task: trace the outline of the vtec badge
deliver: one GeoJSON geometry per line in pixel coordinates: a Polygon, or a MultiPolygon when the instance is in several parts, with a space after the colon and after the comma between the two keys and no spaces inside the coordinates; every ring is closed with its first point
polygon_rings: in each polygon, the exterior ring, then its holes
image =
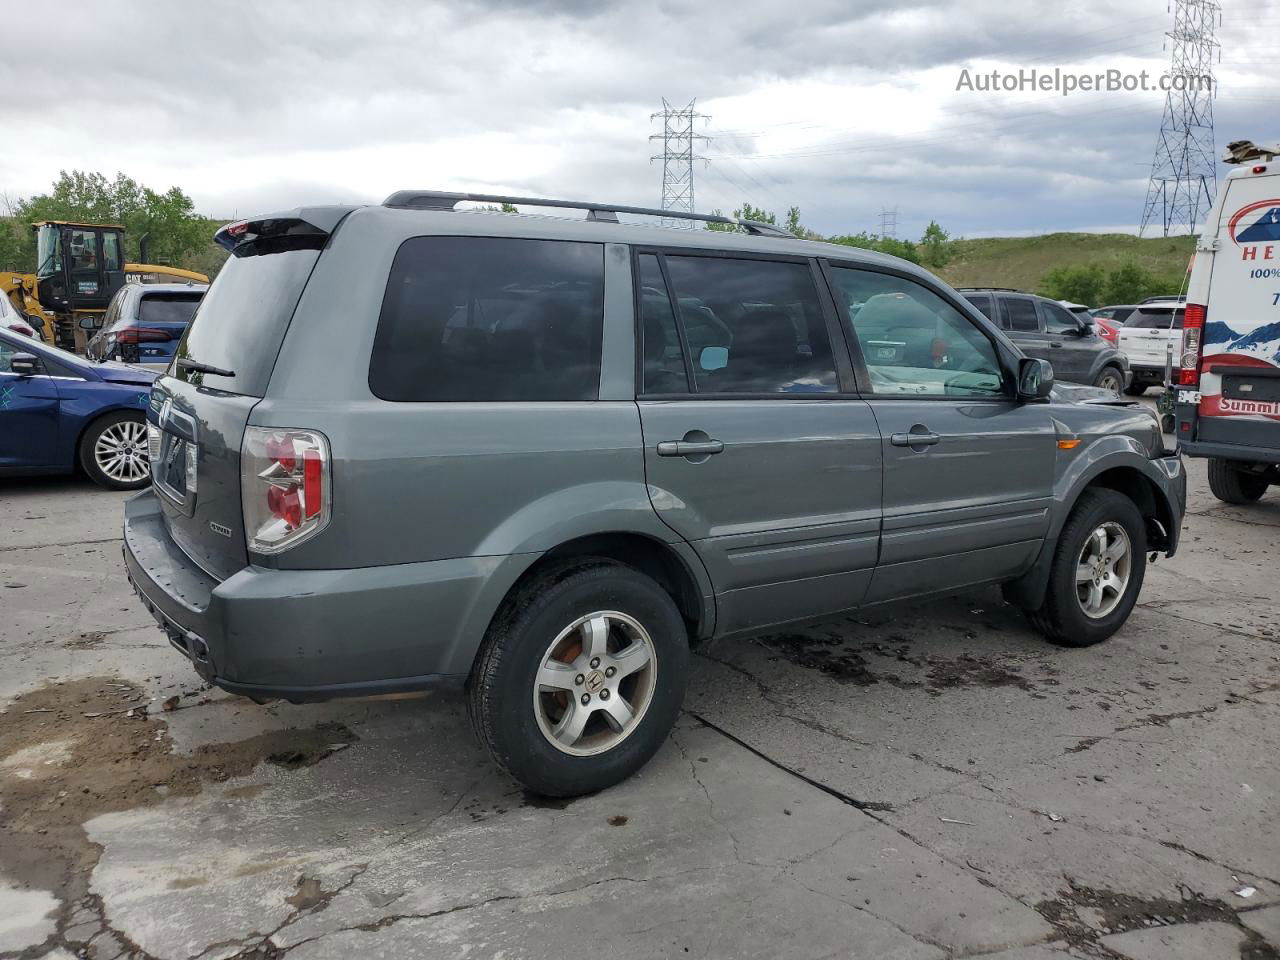
{"type": "Polygon", "coordinates": [[[232,537],[233,533],[232,529],[228,527],[210,520],[209,525],[211,530],[220,535],[228,538],[232,537]]]}

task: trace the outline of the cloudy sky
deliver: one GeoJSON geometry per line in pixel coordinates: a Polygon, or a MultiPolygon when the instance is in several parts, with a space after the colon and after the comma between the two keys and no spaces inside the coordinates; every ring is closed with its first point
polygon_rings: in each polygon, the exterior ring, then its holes
{"type": "MultiPolygon", "coordinates": [[[[432,188],[594,198],[657,206],[661,172],[649,142],[663,97],[708,114],[695,182],[698,209],[731,208],[744,200],[780,212],[799,204],[806,225],[826,233],[877,230],[881,208],[898,208],[899,236],[917,237],[930,218],[967,236],[1067,230],[1134,229],[1140,214],[1164,97],[1160,92],[1023,93],[956,91],[960,70],[1162,71],[1169,62],[1162,35],[1173,23],[1164,0],[924,0],[910,5],[878,0],[704,0],[697,2],[586,0],[445,0],[441,2],[110,2],[68,4],[57,17],[55,57],[0,56],[6,148],[0,149],[0,193],[12,198],[46,190],[60,169],[122,171],[153,187],[181,186],[210,217],[243,216],[307,202],[378,201],[397,188],[432,188]]],[[[1217,139],[1280,140],[1279,0],[1226,1],[1219,36],[1217,139]]],[[[4,0],[5,23],[47,21],[49,4],[4,0]]]]}

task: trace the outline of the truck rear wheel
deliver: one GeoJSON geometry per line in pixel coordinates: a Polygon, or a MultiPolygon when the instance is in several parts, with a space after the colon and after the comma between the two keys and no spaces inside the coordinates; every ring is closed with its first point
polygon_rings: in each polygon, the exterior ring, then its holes
{"type": "Polygon", "coordinates": [[[1244,504],[1256,501],[1266,492],[1270,484],[1268,478],[1264,475],[1254,474],[1242,469],[1237,462],[1211,457],[1208,462],[1208,478],[1211,491],[1217,499],[1230,504],[1244,504]]]}

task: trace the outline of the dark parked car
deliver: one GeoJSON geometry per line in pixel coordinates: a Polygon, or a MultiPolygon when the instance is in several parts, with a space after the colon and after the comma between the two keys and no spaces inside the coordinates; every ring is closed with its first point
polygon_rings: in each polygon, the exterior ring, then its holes
{"type": "Polygon", "coordinates": [[[1140,308],[1136,305],[1109,305],[1097,308],[1092,311],[1095,317],[1107,320],[1118,326],[1124,324],[1133,312],[1140,308]]]}
{"type": "Polygon", "coordinates": [[[303,208],[224,226],[217,239],[232,252],[182,341],[172,373],[157,381],[147,419],[155,434],[155,485],[126,504],[124,534],[127,574],[171,641],[212,684],[245,695],[298,701],[465,684],[473,725],[497,761],[535,791],[563,796],[598,790],[636,771],[663,743],[682,705],[692,641],[750,634],[875,603],[994,583],[1053,641],[1080,647],[1103,641],[1123,625],[1139,595],[1149,552],[1174,552],[1186,499],[1181,460],[1164,449],[1157,420],[1139,404],[1059,400],[1049,363],[1029,357],[949,286],[913,264],[866,250],[800,240],[768,224],[682,214],[745,228],[737,233],[619,224],[617,213],[681,217],[680,213],[561,202],[590,212],[585,220],[452,211],[456,201],[553,205],[555,201],[405,191],[376,206],[303,208]]]}
{"type": "Polygon", "coordinates": [[[207,289],[206,284],[126,284],[113,298],[106,312],[102,327],[87,345],[86,355],[95,360],[117,360],[142,365],[160,372],[168,367],[177,345],[207,289]]]}
{"type": "Polygon", "coordinates": [[[1119,395],[1128,383],[1128,361],[1123,353],[1098,334],[1093,325],[1052,299],[1011,290],[990,288],[962,288],[961,293],[989,319],[996,323],[1027,356],[1051,361],[1057,378],[1071,382],[1097,386],[1119,395]]]}
{"type": "Polygon", "coordinates": [[[133,489],[148,485],[150,477],[145,418],[150,388],[155,372],[114,362],[94,363],[54,346],[0,329],[0,474],[70,473],[78,468],[100,485],[115,489],[133,489]]]}

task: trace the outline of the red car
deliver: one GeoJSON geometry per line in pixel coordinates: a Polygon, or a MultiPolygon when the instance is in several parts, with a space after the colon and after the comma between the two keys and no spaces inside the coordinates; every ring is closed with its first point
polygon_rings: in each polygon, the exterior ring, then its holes
{"type": "Polygon", "coordinates": [[[1093,317],[1092,323],[1099,336],[1115,347],[1119,347],[1119,328],[1110,321],[1097,317],[1093,317]]]}

